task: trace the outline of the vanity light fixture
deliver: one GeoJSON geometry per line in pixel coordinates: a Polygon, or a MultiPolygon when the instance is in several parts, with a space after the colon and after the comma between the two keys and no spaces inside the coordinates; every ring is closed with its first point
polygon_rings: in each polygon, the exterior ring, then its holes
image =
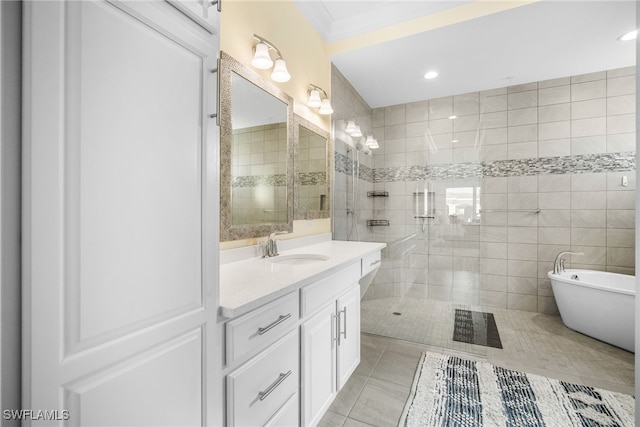
{"type": "Polygon", "coordinates": [[[321,88],[310,83],[308,93],[309,97],[308,98],[307,105],[314,108],[319,108],[319,113],[323,115],[329,115],[334,112],[331,106],[330,101],[326,92],[321,88]]]}
{"type": "Polygon", "coordinates": [[[319,113],[323,115],[328,115],[333,114],[334,110],[333,110],[329,100],[328,98],[324,98],[323,100],[322,98],[322,104],[319,110],[319,113]]]}
{"type": "Polygon", "coordinates": [[[255,34],[253,36],[258,42],[254,48],[254,55],[250,63],[256,68],[263,69],[270,69],[273,65],[273,70],[271,75],[271,79],[277,82],[287,82],[291,77],[287,69],[286,64],[279,50],[270,42],[262,37],[255,34]],[[270,54],[270,50],[274,50],[277,55],[275,62],[275,66],[270,54]]]}
{"type": "Polygon", "coordinates": [[[366,146],[371,149],[375,149],[379,148],[379,145],[376,139],[373,138],[372,135],[367,135],[365,142],[365,146],[366,146]]]}
{"type": "Polygon", "coordinates": [[[307,104],[309,107],[318,108],[322,105],[322,101],[320,97],[320,91],[317,89],[311,89],[309,93],[309,98],[307,104]]]}
{"type": "Polygon", "coordinates": [[[345,129],[345,132],[354,138],[359,138],[363,136],[360,126],[355,123],[355,120],[351,119],[347,121],[347,125],[345,129]]]}

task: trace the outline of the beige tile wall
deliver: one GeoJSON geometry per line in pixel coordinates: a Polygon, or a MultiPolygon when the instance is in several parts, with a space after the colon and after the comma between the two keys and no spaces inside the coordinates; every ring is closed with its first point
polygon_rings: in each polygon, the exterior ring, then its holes
{"type": "MultiPolygon", "coordinates": [[[[547,274],[558,251],[569,250],[584,252],[582,257],[569,257],[569,266],[634,274],[635,171],[609,171],[574,173],[560,170],[553,174],[546,171],[530,176],[492,176],[431,180],[436,196],[437,215],[422,232],[421,220],[414,219],[414,193],[425,187],[425,180],[407,180],[375,183],[373,188],[390,192],[390,198],[372,200],[374,218],[390,219],[391,226],[373,232],[369,239],[396,242],[411,236],[409,242],[387,259],[370,290],[368,298],[405,295],[522,310],[557,313],[547,274]],[[479,187],[481,209],[494,211],[482,213],[479,221],[471,223],[455,222],[444,208],[446,189],[456,187],[479,187]],[[628,179],[627,187],[620,184],[623,177],[628,179]]],[[[633,67],[375,109],[372,113],[373,132],[381,147],[374,155],[374,171],[412,166],[437,166],[499,161],[532,161],[549,157],[596,155],[635,151],[635,71],[633,67]]]]}
{"type": "MultiPolygon", "coordinates": [[[[233,177],[274,177],[278,175],[286,176],[287,154],[286,123],[281,123],[233,130],[232,173],[233,177]]],[[[281,222],[286,221],[286,185],[270,185],[262,184],[253,186],[233,187],[232,194],[232,220],[234,224],[251,224],[269,222],[281,222]]]]}

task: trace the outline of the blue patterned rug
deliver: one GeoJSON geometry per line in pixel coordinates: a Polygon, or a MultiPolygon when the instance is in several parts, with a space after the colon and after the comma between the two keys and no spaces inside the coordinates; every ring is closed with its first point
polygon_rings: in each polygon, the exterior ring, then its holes
{"type": "Polygon", "coordinates": [[[634,426],[634,397],[623,394],[565,382],[541,376],[506,369],[483,362],[468,360],[457,357],[425,352],[417,369],[411,392],[399,423],[401,427],[422,427],[449,426],[464,427],[479,426],[540,427],[568,427],[572,426],[593,427],[616,426],[621,427],[634,426]]]}

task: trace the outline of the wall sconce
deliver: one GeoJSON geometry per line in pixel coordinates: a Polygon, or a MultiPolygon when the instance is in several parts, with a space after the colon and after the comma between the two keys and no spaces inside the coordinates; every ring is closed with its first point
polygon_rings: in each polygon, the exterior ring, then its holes
{"type": "Polygon", "coordinates": [[[373,138],[372,135],[368,135],[366,138],[365,142],[365,146],[369,147],[371,149],[375,149],[379,148],[379,145],[376,139],[373,138]]]}
{"type": "Polygon", "coordinates": [[[286,64],[280,52],[273,44],[262,37],[255,34],[253,36],[258,42],[254,48],[254,55],[250,63],[256,68],[261,69],[270,69],[273,65],[273,70],[271,75],[271,79],[277,82],[285,82],[289,81],[291,77],[287,69],[286,64]],[[275,62],[271,59],[270,50],[274,50],[277,55],[275,62]]]}
{"type": "Polygon", "coordinates": [[[356,125],[354,120],[348,120],[347,123],[345,130],[346,133],[355,138],[358,138],[363,136],[362,132],[359,125],[356,125]]]}
{"type": "Polygon", "coordinates": [[[324,90],[316,85],[310,84],[308,92],[309,92],[309,97],[307,103],[308,107],[319,108],[319,113],[323,115],[329,115],[333,113],[329,98],[324,90]]]}

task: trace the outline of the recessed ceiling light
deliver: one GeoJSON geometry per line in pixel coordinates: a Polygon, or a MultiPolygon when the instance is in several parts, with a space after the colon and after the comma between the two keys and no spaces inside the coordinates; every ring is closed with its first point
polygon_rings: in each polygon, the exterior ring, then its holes
{"type": "Polygon", "coordinates": [[[459,142],[459,140],[455,139],[454,139],[450,142],[455,143],[459,142]]]}
{"type": "Polygon", "coordinates": [[[428,71],[424,76],[425,79],[432,79],[438,76],[438,72],[436,71],[428,71]]]}
{"type": "Polygon", "coordinates": [[[456,115],[452,115],[447,118],[451,120],[458,118],[457,117],[456,115]]]}
{"type": "Polygon", "coordinates": [[[618,38],[619,41],[625,41],[634,40],[637,38],[638,34],[638,30],[634,30],[624,34],[619,37],[618,38]]]}

